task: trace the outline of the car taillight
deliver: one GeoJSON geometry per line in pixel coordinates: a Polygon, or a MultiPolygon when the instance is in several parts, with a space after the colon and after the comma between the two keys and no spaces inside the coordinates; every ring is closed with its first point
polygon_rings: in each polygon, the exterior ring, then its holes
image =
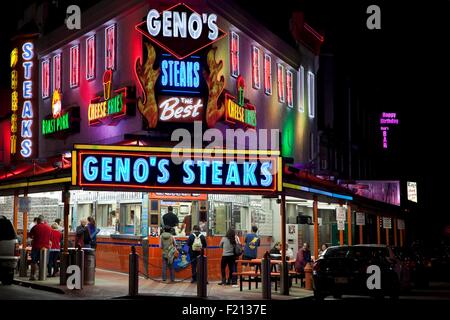
{"type": "Polygon", "coordinates": [[[16,243],[15,246],[14,251],[14,255],[16,256],[20,256],[20,248],[18,243],[16,243]]]}

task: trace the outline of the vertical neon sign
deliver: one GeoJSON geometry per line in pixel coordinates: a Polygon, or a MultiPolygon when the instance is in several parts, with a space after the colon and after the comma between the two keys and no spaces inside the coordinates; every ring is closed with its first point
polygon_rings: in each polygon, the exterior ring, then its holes
{"type": "Polygon", "coordinates": [[[105,29],[105,69],[107,70],[109,69],[114,70],[115,68],[115,63],[116,49],[115,51],[116,43],[116,25],[114,24],[105,29]]]}
{"type": "Polygon", "coordinates": [[[55,54],[57,55],[53,56],[53,63],[52,67],[53,77],[52,82],[53,80],[53,90],[60,90],[61,92],[61,54],[55,54]]]}
{"type": "Polygon", "coordinates": [[[315,76],[312,72],[308,72],[308,109],[310,119],[315,117],[315,76]]]}
{"type": "Polygon", "coordinates": [[[95,78],[95,35],[92,36],[86,39],[86,80],[90,80],[95,78]]]}
{"type": "Polygon", "coordinates": [[[12,91],[11,96],[11,113],[12,111],[11,120],[11,126],[10,149],[10,153],[15,156],[17,149],[17,127],[18,119],[17,115],[18,107],[18,87],[19,77],[17,69],[17,63],[19,58],[18,55],[18,48],[14,48],[11,53],[11,61],[10,65],[12,69],[11,76],[11,87],[12,91]]]}
{"type": "Polygon", "coordinates": [[[41,66],[42,66],[41,71],[41,95],[43,99],[48,98],[50,95],[50,59],[46,59],[42,61],[41,66]]]}
{"type": "Polygon", "coordinates": [[[230,65],[231,69],[231,75],[236,78],[239,76],[239,37],[237,33],[233,32],[231,32],[230,45],[230,61],[231,61],[230,65]]]}
{"type": "Polygon", "coordinates": [[[258,47],[254,46],[252,48],[252,84],[253,88],[258,89],[260,89],[261,85],[260,76],[260,50],[258,47]]]}
{"type": "Polygon", "coordinates": [[[270,55],[266,53],[264,57],[264,82],[265,94],[270,95],[272,95],[272,68],[271,57],[270,55]]]}
{"type": "Polygon", "coordinates": [[[79,83],[79,45],[76,45],[70,48],[70,88],[78,87],[79,83]]]}
{"type": "Polygon", "coordinates": [[[383,149],[388,149],[388,132],[390,128],[390,126],[399,124],[399,120],[397,118],[397,113],[391,113],[383,112],[380,118],[380,123],[382,126],[381,125],[380,129],[382,133],[382,143],[383,149]]]}
{"type": "Polygon", "coordinates": [[[293,92],[293,73],[289,70],[287,70],[286,75],[286,79],[287,97],[287,103],[289,107],[293,107],[293,97],[294,99],[293,92]]]}
{"type": "Polygon", "coordinates": [[[285,81],[284,74],[285,69],[283,65],[278,63],[277,66],[277,84],[278,98],[279,102],[284,103],[285,101],[285,81]]]}
{"type": "Polygon", "coordinates": [[[305,94],[304,85],[305,81],[304,68],[303,66],[300,66],[299,73],[298,85],[298,89],[297,91],[299,95],[298,102],[298,109],[300,112],[304,112],[304,98],[305,94]]]}

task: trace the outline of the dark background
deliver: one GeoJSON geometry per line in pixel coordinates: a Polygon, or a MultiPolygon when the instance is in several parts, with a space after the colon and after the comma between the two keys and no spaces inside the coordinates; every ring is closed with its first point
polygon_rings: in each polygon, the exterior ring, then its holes
{"type": "MultiPolygon", "coordinates": [[[[349,0],[345,1],[319,0],[279,0],[271,2],[235,0],[247,11],[288,42],[295,45],[289,31],[289,20],[293,11],[303,11],[307,22],[326,37],[321,53],[334,53],[339,76],[335,81],[351,81],[358,84],[361,105],[369,107],[382,106],[383,111],[393,111],[399,114],[400,123],[397,134],[393,135],[395,150],[375,155],[377,162],[386,169],[386,173],[376,178],[407,179],[418,182],[418,215],[415,223],[428,239],[442,236],[445,225],[450,225],[450,214],[447,202],[449,177],[447,151],[449,143],[447,110],[449,103],[448,93],[450,89],[448,77],[450,69],[449,57],[450,21],[450,1],[411,1],[349,0]],[[373,4],[381,7],[381,30],[367,30],[367,7],[373,4]]],[[[9,41],[24,10],[31,1],[14,1],[9,3],[0,20],[0,88],[8,89],[10,80],[9,63],[9,41]]],[[[50,29],[63,23],[67,6],[71,4],[80,4],[82,10],[92,5],[95,1],[47,1],[51,10],[45,26],[50,29]]],[[[0,115],[10,106],[1,103],[0,115]]]]}

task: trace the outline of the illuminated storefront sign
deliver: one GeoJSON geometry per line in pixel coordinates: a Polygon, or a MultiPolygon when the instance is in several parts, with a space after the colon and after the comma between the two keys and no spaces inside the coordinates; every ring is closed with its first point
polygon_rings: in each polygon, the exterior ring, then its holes
{"type": "Polygon", "coordinates": [[[105,70],[109,69],[114,70],[115,68],[116,46],[116,25],[114,24],[105,29],[105,70]]]}
{"type": "MultiPolygon", "coordinates": [[[[121,188],[182,191],[186,192],[211,191],[229,192],[246,191],[260,192],[264,193],[277,191],[280,172],[278,168],[280,159],[277,155],[259,157],[256,150],[253,155],[248,151],[237,151],[233,154],[226,150],[221,154],[210,155],[197,153],[183,158],[172,158],[173,149],[167,148],[103,146],[76,145],[72,156],[76,159],[72,171],[72,183],[85,188],[121,188]]],[[[183,149],[184,152],[195,151],[183,149]]]]}
{"type": "Polygon", "coordinates": [[[163,200],[184,201],[206,201],[208,197],[207,194],[184,193],[167,193],[155,192],[151,192],[150,194],[150,198],[153,199],[163,200]]]}
{"type": "Polygon", "coordinates": [[[201,14],[196,12],[185,4],[181,3],[160,12],[152,8],[148,13],[146,20],[137,25],[136,29],[153,42],[166,51],[170,53],[178,59],[181,60],[189,56],[226,36],[225,32],[218,28],[216,14],[205,13],[201,14]]]}
{"type": "Polygon", "coordinates": [[[284,76],[285,72],[285,67],[281,64],[277,64],[277,84],[278,98],[279,102],[284,103],[285,101],[285,93],[286,95],[285,86],[285,80],[284,76]]]}
{"type": "Polygon", "coordinates": [[[80,74],[79,61],[80,57],[79,50],[79,45],[76,45],[70,48],[70,88],[78,87],[79,83],[79,72],[80,74]]]}
{"type": "Polygon", "coordinates": [[[159,104],[159,120],[165,122],[184,122],[201,121],[203,114],[203,99],[198,97],[178,96],[159,96],[158,98],[159,104]]]}
{"type": "Polygon", "coordinates": [[[53,63],[52,68],[53,78],[52,76],[53,86],[53,90],[61,90],[61,54],[56,54],[52,59],[53,63]]]}
{"type": "Polygon", "coordinates": [[[108,124],[116,124],[118,120],[127,115],[133,115],[134,109],[132,105],[133,100],[129,100],[131,87],[125,87],[112,91],[112,70],[106,70],[103,76],[104,96],[93,99],[89,105],[88,110],[88,117],[89,125],[108,124]]]}
{"type": "Polygon", "coordinates": [[[237,33],[233,32],[231,32],[230,41],[230,70],[231,76],[237,78],[239,74],[239,37],[237,33]]]}
{"type": "Polygon", "coordinates": [[[388,130],[389,132],[391,126],[394,125],[394,126],[399,124],[399,120],[397,118],[397,114],[395,113],[391,113],[383,112],[380,118],[380,125],[381,123],[380,129],[382,133],[382,143],[383,149],[388,149],[388,130]]]}
{"type": "Polygon", "coordinates": [[[11,53],[11,58],[10,65],[12,69],[11,74],[11,87],[12,91],[11,96],[11,127],[10,150],[13,160],[27,159],[36,157],[37,151],[37,132],[38,126],[34,123],[38,117],[36,107],[36,86],[37,84],[36,77],[38,73],[36,68],[37,62],[33,42],[25,40],[24,42],[18,41],[17,46],[11,53]]]}
{"type": "Polygon", "coordinates": [[[286,83],[287,99],[287,103],[289,107],[293,107],[294,94],[293,93],[293,73],[289,70],[287,70],[286,75],[286,83]]]}
{"type": "Polygon", "coordinates": [[[258,89],[260,89],[261,85],[260,76],[260,50],[258,47],[254,46],[252,48],[252,84],[253,88],[258,89]]]}
{"type": "Polygon", "coordinates": [[[79,124],[80,110],[78,106],[71,107],[64,110],[62,108],[61,93],[56,89],[53,94],[52,101],[52,114],[48,116],[42,120],[42,136],[47,137],[64,138],[68,135],[74,133],[79,132],[79,124]]]}
{"type": "Polygon", "coordinates": [[[164,93],[185,93],[200,94],[200,88],[201,72],[200,57],[195,56],[182,60],[176,59],[167,54],[162,54],[162,57],[160,65],[160,75],[159,79],[160,91],[164,93]]]}
{"type": "Polygon", "coordinates": [[[226,93],[225,96],[225,121],[233,124],[240,123],[246,127],[255,128],[256,126],[256,108],[252,104],[248,103],[244,97],[245,83],[243,77],[239,76],[237,80],[237,87],[238,99],[231,95],[226,93]]]}
{"type": "Polygon", "coordinates": [[[417,197],[417,184],[418,183],[414,182],[407,181],[407,198],[408,200],[416,203],[418,202],[417,197]]]}
{"type": "Polygon", "coordinates": [[[50,95],[50,60],[48,59],[44,59],[41,64],[42,68],[41,73],[41,95],[43,99],[48,98],[50,95]]]}
{"type": "Polygon", "coordinates": [[[271,57],[267,52],[264,56],[264,86],[265,94],[270,95],[272,95],[272,66],[271,57]]]}

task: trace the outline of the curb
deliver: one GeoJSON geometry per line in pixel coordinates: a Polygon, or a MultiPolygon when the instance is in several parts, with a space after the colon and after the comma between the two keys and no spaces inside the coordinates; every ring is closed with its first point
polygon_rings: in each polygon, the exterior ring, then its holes
{"type": "Polygon", "coordinates": [[[65,291],[59,288],[54,287],[46,285],[35,283],[30,281],[26,281],[14,279],[13,281],[13,285],[14,284],[26,287],[30,287],[34,289],[46,291],[61,294],[65,294],[65,291]]]}

